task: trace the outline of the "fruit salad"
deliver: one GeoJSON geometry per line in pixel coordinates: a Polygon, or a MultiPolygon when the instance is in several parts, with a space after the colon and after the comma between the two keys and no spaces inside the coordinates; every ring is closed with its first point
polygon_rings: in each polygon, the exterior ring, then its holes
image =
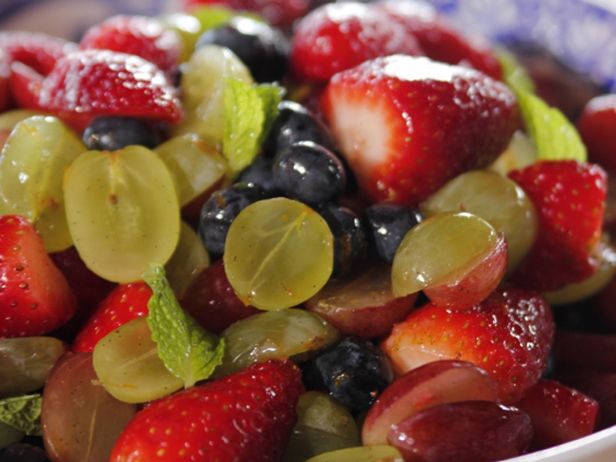
{"type": "Polygon", "coordinates": [[[186,2],[186,11],[158,17],[114,16],[89,28],[75,43],[36,32],[0,31],[0,462],[397,462],[498,461],[566,443],[616,424],[616,255],[609,236],[616,228],[616,207],[608,192],[609,174],[616,173],[616,95],[590,99],[577,119],[552,106],[514,54],[457,31],[428,4],[415,0],[368,2],[196,0],[186,2]]]}

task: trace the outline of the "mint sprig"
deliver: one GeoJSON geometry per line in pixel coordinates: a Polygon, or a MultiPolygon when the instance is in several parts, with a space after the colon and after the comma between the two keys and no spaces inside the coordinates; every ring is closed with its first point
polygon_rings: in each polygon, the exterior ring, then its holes
{"type": "Polygon", "coordinates": [[[249,166],[260,151],[261,144],[278,113],[278,104],[281,100],[283,95],[282,87],[272,84],[265,84],[256,86],[234,78],[230,78],[226,82],[223,96],[224,102],[224,117],[223,154],[228,161],[230,177],[234,177],[249,166]]]}
{"type": "Polygon", "coordinates": [[[147,322],[152,334],[152,338],[157,345],[157,351],[166,368],[183,382],[186,388],[190,387],[199,381],[209,378],[217,366],[222,363],[225,346],[224,340],[204,330],[198,323],[182,310],[167,280],[162,266],[154,266],[144,279],[152,290],[153,294],[148,303],[149,312],[147,322]]]}
{"type": "Polygon", "coordinates": [[[528,134],[535,144],[538,160],[575,160],[584,163],[587,159],[587,151],[574,125],[557,108],[551,107],[540,98],[534,94],[534,84],[526,71],[513,54],[502,50],[499,55],[505,81],[516,95],[528,134]]]}
{"type": "Polygon", "coordinates": [[[40,420],[42,405],[42,398],[40,394],[34,394],[8,398],[0,400],[0,422],[8,425],[28,435],[33,435],[37,436],[41,435],[40,420]]]}

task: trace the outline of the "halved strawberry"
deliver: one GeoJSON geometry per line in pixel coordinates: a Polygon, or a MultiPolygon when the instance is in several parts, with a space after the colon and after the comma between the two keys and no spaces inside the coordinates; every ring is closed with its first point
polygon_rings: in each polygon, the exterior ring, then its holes
{"type": "Polygon", "coordinates": [[[6,53],[10,62],[20,62],[29,66],[39,73],[45,75],[49,74],[59,59],[76,50],[78,45],[60,38],[41,33],[9,31],[11,32],[0,32],[0,49],[6,53]]]}
{"type": "Polygon", "coordinates": [[[357,178],[362,192],[373,201],[389,201],[414,207],[450,179],[468,170],[487,166],[503,151],[520,122],[515,97],[506,86],[474,70],[435,62],[425,58],[395,55],[369,61],[355,68],[336,74],[331,80],[322,98],[322,110],[344,155],[357,178]]]}
{"type": "Polygon", "coordinates": [[[76,306],[75,299],[64,277],[48,256],[41,239],[25,218],[13,215],[0,216],[0,338],[5,337],[36,336],[49,332],[61,326],[73,316],[76,306]]]}
{"type": "Polygon", "coordinates": [[[552,380],[540,380],[537,384],[529,389],[522,400],[514,405],[528,414],[532,421],[534,433],[532,446],[536,449],[542,449],[571,441],[591,434],[596,429],[599,412],[599,405],[595,400],[574,389],[552,380]]]}
{"type": "Polygon", "coordinates": [[[559,289],[568,284],[584,280],[595,272],[600,262],[600,258],[593,254],[601,236],[605,205],[607,185],[606,173],[597,165],[579,163],[574,161],[541,161],[521,170],[512,171],[509,176],[520,185],[532,201],[537,211],[539,229],[535,244],[525,259],[518,267],[512,278],[519,286],[535,290],[548,291],[559,289]]]}
{"type": "Polygon", "coordinates": [[[169,73],[175,70],[179,63],[182,45],[179,36],[175,31],[163,28],[161,22],[154,18],[142,16],[129,16],[119,15],[110,18],[87,30],[82,39],[80,45],[81,49],[103,49],[135,55],[155,64],[162,70],[169,73]]]}
{"type": "Polygon", "coordinates": [[[322,6],[304,17],[296,26],[292,41],[291,64],[293,72],[298,78],[318,82],[325,82],[336,73],[356,66],[367,60],[397,53],[416,55],[422,55],[423,53],[414,36],[403,26],[390,18],[386,13],[368,5],[354,2],[343,2],[322,6]]]}
{"type": "Polygon", "coordinates": [[[415,36],[426,56],[434,60],[452,64],[458,64],[472,67],[496,79],[502,78],[502,69],[499,61],[486,44],[476,38],[464,36],[450,26],[440,17],[435,9],[425,3],[408,0],[390,0],[385,2],[377,3],[376,7],[385,11],[390,17],[404,26],[411,34],[415,36]]]}
{"type": "Polygon", "coordinates": [[[312,5],[313,0],[184,0],[186,7],[191,10],[196,8],[200,5],[207,5],[216,4],[242,11],[251,11],[260,15],[271,24],[281,26],[290,26],[293,21],[307,13],[312,5]]]}
{"type": "Polygon", "coordinates": [[[498,382],[500,399],[507,404],[518,400],[528,388],[536,383],[545,367],[554,332],[554,325],[550,307],[544,299],[536,293],[517,289],[499,289],[483,302],[466,311],[452,311],[430,304],[412,312],[406,320],[395,326],[391,334],[381,346],[391,360],[396,371],[402,373],[429,362],[442,359],[460,359],[473,363],[487,371],[498,382]]]}
{"type": "Polygon", "coordinates": [[[120,116],[137,117],[176,122],[182,117],[182,109],[175,90],[164,73],[153,64],[137,56],[103,50],[86,50],[72,53],[59,60],[50,74],[43,80],[37,102],[38,108],[54,114],[70,122],[80,121],[80,125],[98,116],[120,116]]]}
{"type": "Polygon", "coordinates": [[[143,282],[136,282],[118,286],[102,301],[81,331],[74,340],[72,349],[76,352],[92,352],[98,341],[114,330],[130,321],[148,315],[148,302],[152,294],[151,288],[143,282]]]}
{"type": "Polygon", "coordinates": [[[296,419],[296,406],[303,388],[299,369],[291,362],[270,361],[255,365],[222,379],[189,389],[152,403],[138,413],[128,425],[116,442],[109,462],[144,461],[176,462],[181,461],[201,462],[226,461],[274,462],[280,460],[296,419]]]}

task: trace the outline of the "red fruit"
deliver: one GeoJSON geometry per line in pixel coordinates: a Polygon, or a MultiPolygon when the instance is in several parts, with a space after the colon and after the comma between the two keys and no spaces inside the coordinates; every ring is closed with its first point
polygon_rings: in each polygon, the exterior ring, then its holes
{"type": "Polygon", "coordinates": [[[162,24],[157,19],[141,16],[126,16],[119,15],[110,18],[86,31],[80,45],[81,49],[103,49],[135,55],[155,64],[162,70],[166,72],[172,72],[177,68],[180,58],[182,44],[179,37],[175,31],[163,28],[162,24]]]}
{"type": "Polygon", "coordinates": [[[152,294],[151,288],[143,282],[136,282],[118,286],[103,300],[74,341],[72,348],[74,352],[91,352],[99,341],[114,330],[130,321],[148,315],[148,308],[147,304],[152,294]]]}
{"type": "Polygon", "coordinates": [[[616,174],[616,139],[613,134],[616,129],[616,94],[597,96],[590,100],[585,107],[583,112],[578,122],[578,126],[580,134],[588,150],[589,160],[599,164],[609,172],[616,174]]]}
{"type": "Polygon", "coordinates": [[[76,44],[67,41],[60,38],[50,36],[42,33],[22,32],[12,32],[0,32],[0,49],[6,53],[10,62],[20,62],[32,68],[40,74],[45,75],[50,73],[58,60],[77,49],[76,44]]]}
{"type": "Polygon", "coordinates": [[[517,403],[516,407],[527,413],[532,421],[534,432],[533,445],[535,449],[541,449],[553,446],[577,439],[592,433],[596,427],[599,411],[599,405],[595,400],[583,394],[556,381],[550,380],[540,380],[537,384],[529,389],[522,400],[517,403]]]}
{"type": "Polygon", "coordinates": [[[321,6],[305,17],[297,24],[293,38],[290,60],[293,73],[299,78],[319,82],[325,82],[338,72],[349,69],[373,58],[399,53],[414,55],[424,55],[413,35],[407,32],[406,28],[394,21],[385,13],[373,7],[356,2],[344,2],[321,6]]]}
{"type": "Polygon", "coordinates": [[[558,379],[569,386],[573,387],[598,402],[600,408],[598,429],[607,428],[616,425],[616,373],[612,373],[588,371],[567,371],[558,375],[558,379]]]}
{"type": "Polygon", "coordinates": [[[59,60],[53,70],[43,81],[38,100],[38,107],[46,111],[71,120],[78,118],[85,122],[96,116],[119,116],[138,117],[176,122],[182,117],[182,110],[174,88],[169,82],[165,74],[153,64],[137,56],[103,50],[87,50],[73,53],[59,60]]]}
{"type": "Polygon", "coordinates": [[[416,299],[416,294],[404,297],[394,297],[391,288],[391,280],[389,268],[376,264],[363,271],[359,275],[349,279],[332,281],[306,303],[306,308],[320,316],[334,326],[343,335],[358,336],[364,338],[372,338],[381,337],[389,333],[394,323],[402,321],[408,314],[413,307],[416,299]]]}
{"type": "Polygon", "coordinates": [[[43,81],[43,76],[30,67],[20,62],[15,62],[11,64],[9,83],[12,96],[18,107],[30,109],[39,109],[38,97],[43,81]]]}
{"type": "Polygon", "coordinates": [[[194,9],[201,5],[206,5],[217,4],[237,10],[254,12],[260,15],[271,24],[282,26],[288,26],[292,24],[294,20],[306,14],[309,10],[314,0],[184,0],[185,4],[188,9],[194,9]]]}
{"type": "Polygon", "coordinates": [[[46,252],[42,240],[23,216],[5,215],[0,218],[0,337],[13,337],[42,335],[59,327],[73,316],[76,306],[75,299],[62,273],[56,268],[46,252]]]}
{"type": "Polygon", "coordinates": [[[434,62],[424,58],[396,55],[367,62],[355,68],[336,74],[331,80],[322,98],[322,110],[345,157],[357,177],[362,192],[373,201],[388,201],[414,207],[450,179],[468,170],[487,166],[504,150],[519,123],[519,115],[514,95],[506,86],[474,70],[434,62]]]}
{"type": "Polygon", "coordinates": [[[533,203],[537,211],[539,226],[538,234],[534,245],[525,259],[518,267],[512,279],[521,287],[542,291],[550,291],[562,288],[568,284],[582,281],[590,276],[597,270],[601,259],[592,254],[600,240],[606,199],[607,179],[605,172],[599,166],[590,164],[581,164],[574,161],[541,161],[521,170],[512,171],[509,176],[521,186],[533,203]]]}
{"type": "Polygon", "coordinates": [[[398,449],[404,457],[405,462],[435,462],[458,461],[487,462],[507,459],[524,454],[531,442],[533,431],[530,418],[523,412],[513,407],[507,407],[490,401],[468,401],[442,405],[424,410],[394,426],[389,434],[389,443],[398,449]]]}
{"type": "Polygon", "coordinates": [[[456,64],[473,67],[495,79],[502,79],[502,70],[499,61],[486,44],[474,38],[466,37],[448,25],[437,13],[435,9],[424,3],[413,1],[392,0],[375,5],[388,14],[391,18],[405,27],[410,34],[414,35],[426,56],[434,60],[452,64],[456,64]]]}
{"type": "Polygon", "coordinates": [[[429,304],[411,313],[405,321],[395,326],[392,333],[381,346],[391,360],[396,371],[402,373],[429,362],[445,358],[459,359],[473,363],[487,371],[499,384],[499,398],[506,403],[512,403],[518,400],[528,388],[535,384],[545,368],[554,332],[554,325],[550,307],[542,297],[535,293],[517,289],[499,289],[483,302],[466,311],[453,311],[429,304]]]}
{"type": "Polygon", "coordinates": [[[10,63],[6,54],[3,50],[0,49],[0,112],[8,110],[10,106],[11,99],[9,82],[10,72],[10,63]]]}
{"type": "Polygon", "coordinates": [[[222,260],[218,260],[198,274],[184,294],[181,301],[182,306],[199,324],[207,330],[214,333],[220,333],[234,322],[260,312],[256,308],[245,305],[236,295],[227,278],[222,260]]]}
{"type": "Polygon", "coordinates": [[[391,429],[395,425],[425,409],[447,403],[474,400],[496,401],[498,389],[494,380],[483,370],[470,363],[462,361],[446,361],[430,362],[408,372],[397,379],[382,392],[368,412],[362,430],[362,441],[364,445],[387,444],[387,437],[391,429]]]}
{"type": "Polygon", "coordinates": [[[190,461],[195,462],[221,461],[230,462],[267,462],[280,460],[296,419],[296,405],[303,388],[299,369],[290,362],[269,361],[255,365],[222,379],[189,389],[152,403],[136,415],[117,441],[109,462],[125,462],[131,460],[170,462],[190,461]]]}

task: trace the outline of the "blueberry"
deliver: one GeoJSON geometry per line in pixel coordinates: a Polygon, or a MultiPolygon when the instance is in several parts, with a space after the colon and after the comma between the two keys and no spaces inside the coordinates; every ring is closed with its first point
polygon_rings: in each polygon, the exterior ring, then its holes
{"type": "Polygon", "coordinates": [[[251,204],[266,197],[264,191],[258,186],[251,183],[237,183],[227,189],[216,191],[212,195],[204,204],[201,211],[198,230],[200,237],[208,251],[214,255],[223,255],[225,240],[230,226],[232,222],[242,210],[251,204]]]}
{"type": "Polygon", "coordinates": [[[256,82],[264,82],[281,81],[286,71],[289,49],[289,42],[282,32],[260,21],[244,17],[235,17],[226,25],[206,30],[197,41],[196,48],[208,45],[216,45],[228,48],[234,52],[249,69],[256,82]]]}
{"type": "Polygon", "coordinates": [[[351,337],[344,339],[333,348],[303,364],[303,376],[305,385],[308,390],[320,390],[328,393],[335,399],[354,413],[358,413],[369,408],[379,394],[392,381],[392,373],[388,362],[382,351],[369,341],[351,337]]]}
{"type": "Polygon", "coordinates": [[[162,142],[162,135],[160,129],[151,125],[148,121],[127,117],[98,117],[84,131],[82,137],[84,143],[89,150],[99,150],[114,151],[130,145],[140,145],[149,148],[154,148],[162,142]]]}
{"type": "Polygon", "coordinates": [[[325,125],[305,107],[297,103],[290,101],[282,101],[279,106],[279,113],[274,123],[264,144],[264,150],[267,155],[274,156],[278,153],[285,151],[292,145],[299,142],[310,141],[334,151],[335,147],[331,135],[325,125]]]}
{"type": "Polygon", "coordinates": [[[333,276],[338,277],[349,274],[356,266],[360,262],[366,257],[368,247],[366,233],[361,219],[352,211],[345,207],[331,204],[319,209],[321,215],[326,221],[330,228],[334,237],[334,265],[333,276]]]}
{"type": "Polygon", "coordinates": [[[300,142],[292,145],[285,151],[278,154],[274,160],[273,169],[277,187],[282,193],[290,197],[314,206],[331,201],[340,195],[344,191],[346,184],[346,175],[344,167],[340,160],[329,150],[312,142],[300,142]]]}
{"type": "Polygon", "coordinates": [[[412,228],[422,221],[423,217],[419,211],[401,206],[387,203],[382,203],[369,206],[364,213],[369,239],[378,257],[386,262],[391,263],[398,248],[406,233],[412,228]]]}
{"type": "Polygon", "coordinates": [[[44,450],[36,446],[20,443],[12,445],[0,450],[0,462],[48,462],[48,459],[44,450]]]}
{"type": "Polygon", "coordinates": [[[238,178],[238,182],[251,183],[258,185],[271,196],[276,196],[278,191],[276,185],[273,170],[273,159],[263,156],[258,156],[249,167],[244,170],[238,178]]]}

